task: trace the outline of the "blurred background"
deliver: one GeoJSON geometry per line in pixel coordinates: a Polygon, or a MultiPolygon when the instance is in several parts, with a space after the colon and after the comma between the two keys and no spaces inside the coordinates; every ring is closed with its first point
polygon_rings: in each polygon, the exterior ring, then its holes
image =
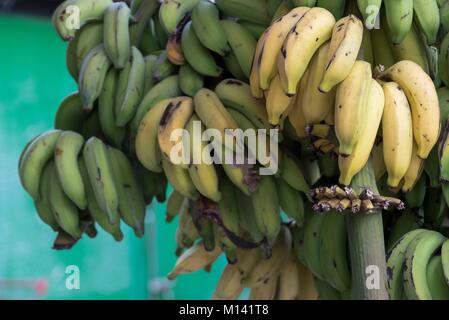
{"type": "Polygon", "coordinates": [[[214,287],[225,261],[218,261],[209,275],[205,271],[183,276],[170,283],[165,276],[176,261],[174,235],[177,222],[168,225],[164,222],[165,210],[164,205],[154,203],[148,207],[146,223],[146,236],[142,239],[137,239],[131,229],[123,225],[125,237],[119,244],[99,228],[96,239],[87,239],[85,235],[70,251],[55,251],[51,249],[55,234],[39,220],[30,197],[23,190],[18,179],[17,166],[19,156],[24,146],[31,138],[53,126],[53,119],[60,101],[78,88],[66,70],[65,61],[66,44],[61,40],[53,29],[50,20],[51,14],[60,1],[20,0],[0,0],[0,93],[0,299],[207,299],[211,297],[214,287]],[[80,268],[80,290],[70,290],[66,288],[66,268],[72,264],[80,268]]]}

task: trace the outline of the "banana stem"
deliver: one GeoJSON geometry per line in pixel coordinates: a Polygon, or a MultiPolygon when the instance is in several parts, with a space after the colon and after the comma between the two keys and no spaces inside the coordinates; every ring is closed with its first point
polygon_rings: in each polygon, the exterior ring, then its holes
{"type": "MultiPolygon", "coordinates": [[[[346,218],[349,242],[352,277],[351,299],[362,300],[388,300],[388,295],[386,285],[386,262],[382,218],[381,209],[368,214],[363,212],[356,214],[348,214],[346,218]]],[[[372,166],[371,159],[358,175],[354,177],[351,186],[357,194],[369,187],[375,195],[379,194],[376,183],[372,166]]]]}
{"type": "Polygon", "coordinates": [[[143,0],[141,5],[136,13],[134,19],[135,17],[136,23],[130,27],[130,36],[131,46],[135,46],[139,45],[144,29],[148,25],[149,19],[153,16],[157,9],[159,4],[157,0],[143,0]]]}

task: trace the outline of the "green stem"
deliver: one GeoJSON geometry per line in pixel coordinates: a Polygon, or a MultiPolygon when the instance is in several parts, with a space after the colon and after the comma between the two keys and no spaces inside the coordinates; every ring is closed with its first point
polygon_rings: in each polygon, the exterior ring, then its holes
{"type": "Polygon", "coordinates": [[[148,24],[149,20],[154,14],[157,10],[159,4],[157,0],[143,0],[141,4],[134,17],[136,21],[136,24],[131,25],[130,30],[130,34],[131,46],[135,46],[139,45],[143,32],[145,28],[148,24]]]}
{"type": "MultiPolygon", "coordinates": [[[[354,214],[348,214],[346,219],[348,233],[351,265],[352,279],[351,298],[359,300],[388,300],[388,295],[386,285],[386,263],[382,217],[381,210],[368,214],[361,212],[354,214]],[[372,278],[375,282],[371,282],[372,278]]],[[[356,194],[369,187],[375,194],[379,194],[377,187],[371,162],[371,159],[365,167],[353,180],[351,185],[356,194]]]]}

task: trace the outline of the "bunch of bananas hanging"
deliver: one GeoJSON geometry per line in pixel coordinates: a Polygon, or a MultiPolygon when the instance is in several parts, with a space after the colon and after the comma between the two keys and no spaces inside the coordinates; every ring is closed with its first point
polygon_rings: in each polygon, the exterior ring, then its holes
{"type": "Polygon", "coordinates": [[[202,269],[209,270],[223,252],[228,262],[217,284],[213,299],[237,299],[245,288],[250,288],[250,299],[350,299],[352,286],[350,251],[345,215],[383,214],[390,299],[448,299],[449,229],[447,224],[449,196],[449,70],[448,1],[378,0],[367,1],[345,0],[164,0],[134,0],[130,2],[106,0],[66,0],[56,9],[52,20],[57,33],[67,42],[67,69],[78,85],[78,91],[63,99],[56,114],[54,128],[29,141],[18,163],[21,182],[34,201],[39,217],[58,234],[53,248],[68,249],[85,234],[94,238],[97,224],[119,242],[123,238],[121,220],[140,237],[144,232],[145,209],[154,199],[166,203],[166,222],[177,222],[175,238],[177,261],[168,279],[202,269]],[[356,192],[350,187],[359,173],[369,167],[377,189],[356,192]],[[257,132],[254,139],[239,139],[247,132],[257,132]]]}

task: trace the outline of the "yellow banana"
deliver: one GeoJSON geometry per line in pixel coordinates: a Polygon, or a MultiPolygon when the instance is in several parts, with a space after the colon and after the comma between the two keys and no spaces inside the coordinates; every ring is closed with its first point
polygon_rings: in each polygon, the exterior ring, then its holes
{"type": "Polygon", "coordinates": [[[412,155],[410,164],[404,176],[403,180],[404,182],[402,186],[402,191],[405,193],[410,192],[414,187],[420,178],[422,174],[424,167],[424,160],[417,156],[417,148],[416,143],[413,143],[412,155]]]}
{"type": "Polygon", "coordinates": [[[281,119],[285,118],[285,114],[288,114],[289,108],[291,104],[291,100],[294,98],[285,94],[282,87],[281,81],[279,75],[276,75],[271,81],[270,86],[266,94],[266,105],[268,116],[268,120],[272,126],[277,126],[281,121],[281,119]]]}

